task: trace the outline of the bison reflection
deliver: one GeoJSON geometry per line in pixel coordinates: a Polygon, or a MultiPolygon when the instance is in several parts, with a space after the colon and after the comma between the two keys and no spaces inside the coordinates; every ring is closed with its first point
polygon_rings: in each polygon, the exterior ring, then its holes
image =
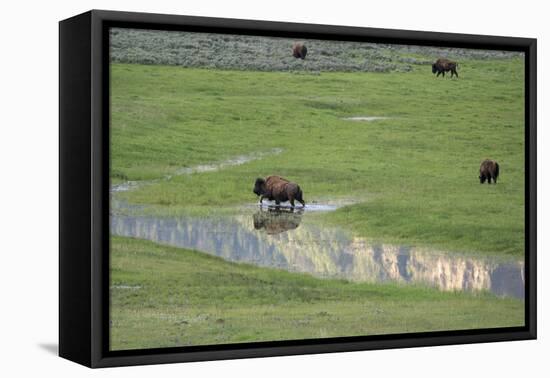
{"type": "Polygon", "coordinates": [[[272,235],[277,234],[296,229],[301,223],[303,211],[300,210],[294,211],[294,209],[270,208],[266,210],[261,210],[253,214],[253,218],[254,228],[257,230],[265,230],[267,234],[272,235]]]}

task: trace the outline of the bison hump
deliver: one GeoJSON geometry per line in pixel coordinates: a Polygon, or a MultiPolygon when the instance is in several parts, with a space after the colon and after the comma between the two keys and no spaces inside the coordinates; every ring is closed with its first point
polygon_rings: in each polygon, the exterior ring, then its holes
{"type": "Polygon", "coordinates": [[[266,179],[266,183],[269,182],[284,182],[288,183],[290,181],[282,177],[274,175],[271,176],[268,176],[266,179]]]}

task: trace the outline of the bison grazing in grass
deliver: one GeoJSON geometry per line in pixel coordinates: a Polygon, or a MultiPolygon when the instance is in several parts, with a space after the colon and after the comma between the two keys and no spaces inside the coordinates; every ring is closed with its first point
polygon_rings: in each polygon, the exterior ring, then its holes
{"type": "Polygon", "coordinates": [[[282,202],[290,201],[291,206],[294,207],[294,201],[296,200],[305,206],[301,189],[298,184],[289,181],[279,176],[269,176],[265,179],[257,177],[253,191],[256,195],[260,196],[260,205],[265,198],[274,201],[278,206],[282,202]]]}
{"type": "Polygon", "coordinates": [[[493,160],[487,159],[481,163],[480,168],[480,175],[479,173],[480,184],[483,184],[487,180],[490,185],[492,180],[496,184],[499,173],[499,166],[497,162],[493,160]]]}
{"type": "Polygon", "coordinates": [[[445,77],[445,72],[451,71],[451,79],[455,74],[458,79],[458,74],[456,70],[458,66],[458,63],[451,61],[447,59],[439,59],[433,64],[432,65],[432,72],[433,74],[437,73],[437,77],[441,74],[445,77]]]}
{"type": "Polygon", "coordinates": [[[307,54],[307,49],[305,45],[301,43],[295,43],[292,48],[293,54],[294,57],[297,58],[305,59],[307,54]]]}

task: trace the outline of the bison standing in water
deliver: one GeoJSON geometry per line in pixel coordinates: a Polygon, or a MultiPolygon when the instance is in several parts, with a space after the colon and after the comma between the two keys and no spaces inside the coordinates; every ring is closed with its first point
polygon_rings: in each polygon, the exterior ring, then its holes
{"type": "Polygon", "coordinates": [[[492,179],[496,185],[499,172],[499,166],[497,162],[493,160],[487,159],[481,163],[480,168],[480,173],[479,177],[481,185],[487,180],[489,185],[492,179]]]}
{"type": "Polygon", "coordinates": [[[451,71],[451,77],[452,79],[454,73],[458,79],[458,74],[456,70],[458,66],[458,63],[445,59],[441,58],[443,59],[439,59],[433,64],[432,65],[432,72],[433,74],[437,73],[437,77],[441,74],[445,77],[445,72],[451,71]]]}
{"type": "Polygon", "coordinates": [[[302,60],[306,58],[307,53],[307,49],[305,45],[301,43],[295,43],[293,46],[292,51],[293,49],[293,56],[296,58],[301,58],[302,60]]]}
{"type": "Polygon", "coordinates": [[[302,190],[298,184],[289,181],[279,176],[269,176],[265,179],[257,177],[253,191],[256,195],[260,196],[260,205],[265,198],[275,202],[277,206],[282,202],[290,201],[291,206],[294,207],[294,201],[296,200],[305,206],[305,202],[303,198],[302,190]]]}

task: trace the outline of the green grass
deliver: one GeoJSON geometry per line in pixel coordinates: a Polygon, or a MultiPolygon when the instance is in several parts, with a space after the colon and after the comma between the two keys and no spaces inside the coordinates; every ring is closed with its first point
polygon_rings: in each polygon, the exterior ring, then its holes
{"type": "Polygon", "coordinates": [[[180,168],[221,161],[240,155],[282,148],[281,154],[219,171],[172,177],[121,195],[130,202],[157,205],[171,211],[193,208],[205,212],[257,201],[251,190],[255,177],[279,174],[299,183],[303,189],[306,202],[353,198],[357,203],[324,216],[324,222],[349,229],[358,235],[389,242],[429,246],[448,250],[522,256],[524,248],[524,116],[523,59],[517,58],[494,60],[460,60],[459,80],[434,78],[428,66],[416,66],[408,73],[334,72],[311,75],[306,73],[238,71],[124,64],[112,64],[111,177],[113,181],[158,179],[174,173],[180,168]],[[498,185],[480,185],[477,177],[480,161],[487,157],[496,159],[502,167],[498,185]],[[364,115],[392,117],[372,122],[351,122],[341,118],[364,115]]]}
{"type": "Polygon", "coordinates": [[[332,71],[351,72],[355,71],[372,72],[409,72],[413,65],[429,65],[438,58],[444,57],[461,62],[467,59],[504,59],[521,56],[519,52],[512,52],[419,46],[342,41],[299,39],[307,46],[308,54],[306,60],[296,59],[291,55],[291,47],[296,40],[287,38],[169,31],[111,28],[110,33],[110,57],[112,62],[121,63],[168,65],[191,67],[261,71],[323,72],[332,71]]]}
{"type": "Polygon", "coordinates": [[[317,279],[310,276],[228,262],[199,252],[164,246],[141,240],[113,237],[111,241],[111,279],[110,330],[111,350],[299,339],[484,328],[518,326],[523,325],[523,300],[503,299],[484,293],[472,295],[419,287],[354,283],[338,280],[317,279]]]}

